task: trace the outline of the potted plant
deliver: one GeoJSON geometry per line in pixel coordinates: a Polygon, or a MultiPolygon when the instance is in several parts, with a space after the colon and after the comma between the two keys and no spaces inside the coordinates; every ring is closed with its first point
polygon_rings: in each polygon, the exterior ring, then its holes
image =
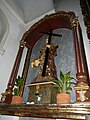
{"type": "Polygon", "coordinates": [[[23,84],[23,80],[19,75],[18,78],[17,78],[15,83],[14,86],[12,99],[11,104],[20,104],[22,102],[22,98],[19,94],[20,86],[23,84]]]}
{"type": "Polygon", "coordinates": [[[52,81],[55,83],[54,87],[57,88],[58,93],[56,97],[57,97],[57,103],[63,104],[68,103],[66,104],[70,103],[70,92],[72,89],[71,85],[76,83],[71,81],[74,79],[75,80],[74,78],[70,76],[70,71],[64,74],[61,70],[60,72],[60,79],[54,80],[52,81]]]}

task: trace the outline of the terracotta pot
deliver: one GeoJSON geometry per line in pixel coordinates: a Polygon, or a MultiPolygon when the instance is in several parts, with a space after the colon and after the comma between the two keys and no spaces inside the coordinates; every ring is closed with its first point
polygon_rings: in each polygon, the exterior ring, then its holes
{"type": "Polygon", "coordinates": [[[20,96],[13,96],[12,99],[11,104],[21,104],[22,102],[22,97],[20,96]]]}
{"type": "Polygon", "coordinates": [[[69,104],[70,102],[70,94],[60,93],[58,94],[57,95],[57,104],[69,104]]]}

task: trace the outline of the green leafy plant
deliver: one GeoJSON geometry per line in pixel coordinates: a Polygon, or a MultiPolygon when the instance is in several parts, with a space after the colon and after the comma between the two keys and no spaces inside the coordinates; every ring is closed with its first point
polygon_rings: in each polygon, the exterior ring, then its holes
{"type": "Polygon", "coordinates": [[[18,78],[17,78],[15,83],[13,93],[14,91],[14,95],[19,95],[19,91],[20,87],[21,86],[23,82],[23,77],[22,79],[19,75],[18,78]]]}
{"type": "Polygon", "coordinates": [[[54,87],[57,88],[58,92],[61,93],[70,93],[71,89],[72,91],[71,85],[76,83],[71,81],[73,80],[77,81],[72,77],[70,75],[70,71],[64,74],[61,70],[60,72],[60,79],[54,80],[52,81],[55,83],[54,87]]]}

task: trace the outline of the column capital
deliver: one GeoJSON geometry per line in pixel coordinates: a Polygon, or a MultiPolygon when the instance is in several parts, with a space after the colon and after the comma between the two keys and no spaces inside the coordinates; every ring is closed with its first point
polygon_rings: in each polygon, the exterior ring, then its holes
{"type": "Polygon", "coordinates": [[[26,41],[21,40],[20,43],[20,47],[23,47],[24,48],[26,44],[26,41]]]}
{"type": "Polygon", "coordinates": [[[72,28],[76,27],[78,23],[79,23],[77,18],[72,19],[71,20],[70,19],[71,23],[72,28]]]}

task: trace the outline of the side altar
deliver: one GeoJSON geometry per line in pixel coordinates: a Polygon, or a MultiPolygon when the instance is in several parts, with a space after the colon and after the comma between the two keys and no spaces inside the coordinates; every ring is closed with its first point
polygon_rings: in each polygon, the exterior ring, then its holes
{"type": "MultiPolygon", "coordinates": [[[[85,115],[86,115],[90,114],[90,107],[88,103],[90,102],[89,96],[89,86],[90,84],[86,58],[83,44],[83,40],[81,28],[79,23],[78,20],[73,12],[66,12],[60,11],[62,12],[55,13],[48,16],[47,16],[29,29],[24,35],[20,43],[19,49],[16,58],[10,77],[5,93],[2,94],[2,103],[0,106],[0,113],[3,114],[12,115],[23,116],[27,116],[51,118],[75,118],[76,120],[77,116],[79,119],[78,115],[84,116],[84,118],[80,118],[85,120],[85,115]],[[75,85],[76,95],[76,102],[82,103],[78,107],[78,104],[74,104],[64,105],[54,104],[55,102],[55,96],[57,92],[57,91],[53,90],[53,87],[52,87],[54,83],[52,81],[57,78],[56,73],[56,69],[55,65],[54,58],[56,54],[57,46],[51,43],[51,39],[52,35],[61,37],[61,35],[54,34],[53,31],[60,28],[67,28],[71,30],[73,34],[72,33],[73,38],[72,39],[75,56],[75,65],[76,69],[75,73],[77,80],[76,87],[75,85]],[[29,105],[25,104],[17,105],[10,105],[6,104],[8,103],[10,104],[12,96],[13,88],[15,83],[19,68],[22,56],[23,51],[25,47],[28,48],[25,64],[23,70],[22,76],[24,80],[22,87],[20,96],[23,96],[24,86],[25,88],[27,75],[29,64],[29,62],[31,55],[32,50],[34,46],[39,40],[43,35],[42,36],[43,33],[49,36],[46,40],[46,44],[45,47],[41,49],[39,58],[35,60],[32,61],[32,67],[38,67],[38,71],[37,75],[35,79],[33,79],[31,83],[27,85],[30,88],[29,95],[24,97],[28,97],[28,103],[33,101],[37,104],[29,105]],[[84,103],[86,105],[83,107],[84,103]],[[48,23],[47,25],[47,21],[49,21],[48,23]],[[43,32],[39,33],[43,30],[43,32]],[[75,115],[74,117],[72,116],[75,115]],[[67,116],[68,113],[68,117],[67,116]]],[[[67,44],[68,43],[69,39],[66,39],[65,44],[67,40],[67,44]]]]}

